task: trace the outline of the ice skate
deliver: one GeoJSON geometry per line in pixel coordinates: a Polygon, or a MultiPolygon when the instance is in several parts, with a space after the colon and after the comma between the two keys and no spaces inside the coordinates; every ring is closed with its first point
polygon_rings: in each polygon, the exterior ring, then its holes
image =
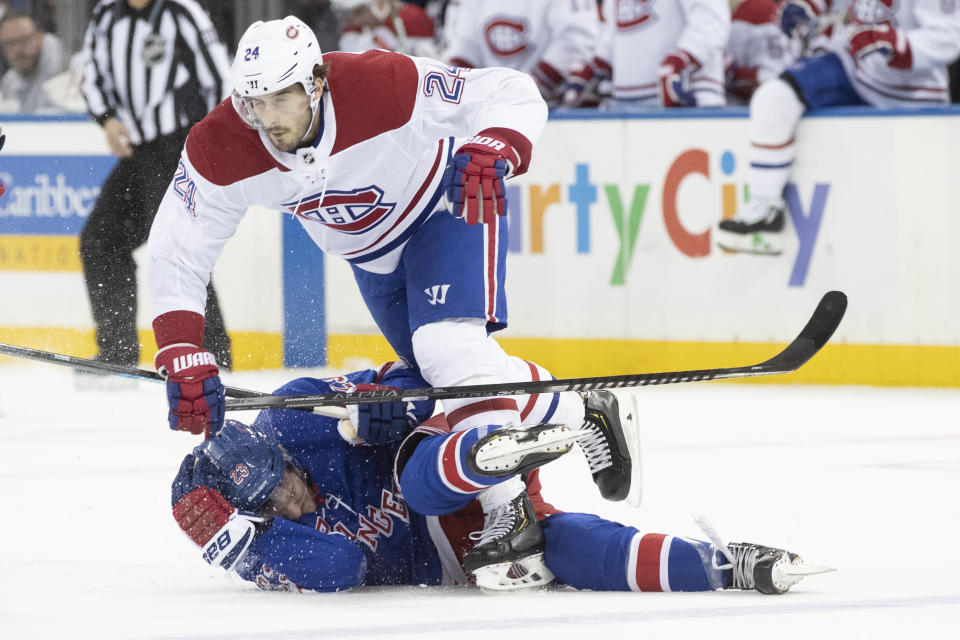
{"type": "Polygon", "coordinates": [[[756,220],[749,223],[737,218],[728,219],[720,222],[717,229],[717,244],[722,249],[733,252],[760,255],[780,255],[783,250],[783,229],[785,225],[785,214],[782,200],[771,203],[755,201],[748,204],[744,217],[745,220],[756,220]]]}
{"type": "Polygon", "coordinates": [[[470,534],[471,539],[477,540],[476,546],[466,552],[463,558],[464,569],[473,575],[480,590],[498,592],[542,586],[552,582],[555,577],[546,566],[544,560],[545,542],[532,503],[524,490],[518,496],[486,513],[483,531],[470,534]]]}
{"type": "Polygon", "coordinates": [[[581,392],[585,410],[585,418],[581,430],[586,436],[578,442],[586,458],[595,483],[598,487],[603,498],[612,501],[621,501],[628,498],[631,504],[639,506],[641,494],[639,432],[637,426],[635,406],[621,421],[619,402],[614,394],[604,389],[581,392]]]}
{"type": "Polygon", "coordinates": [[[786,592],[806,576],[834,571],[834,568],[807,565],[797,554],[785,550],[743,542],[726,544],[731,556],[732,572],[730,588],[746,590],[754,589],[765,594],[781,594],[786,592]]]}
{"type": "Polygon", "coordinates": [[[471,447],[466,458],[467,467],[470,472],[500,478],[526,473],[561,456],[569,451],[577,440],[587,434],[572,430],[564,425],[543,424],[500,428],[479,439],[471,447]]]}

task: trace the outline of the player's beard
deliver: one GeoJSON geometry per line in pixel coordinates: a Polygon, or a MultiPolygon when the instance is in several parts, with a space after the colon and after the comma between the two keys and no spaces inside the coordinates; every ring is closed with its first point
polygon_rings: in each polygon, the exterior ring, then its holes
{"type": "Polygon", "coordinates": [[[267,134],[273,144],[279,151],[288,152],[294,150],[299,142],[299,137],[289,128],[278,129],[268,130],[267,134]]]}
{"type": "Polygon", "coordinates": [[[315,114],[309,109],[305,116],[306,122],[303,124],[297,123],[289,127],[275,127],[271,129],[267,129],[266,132],[272,143],[279,150],[285,152],[291,152],[300,146],[305,146],[310,143],[312,139],[304,141],[304,137],[313,129],[315,124],[318,119],[318,114],[315,114]],[[312,119],[310,115],[314,116],[312,119]]]}

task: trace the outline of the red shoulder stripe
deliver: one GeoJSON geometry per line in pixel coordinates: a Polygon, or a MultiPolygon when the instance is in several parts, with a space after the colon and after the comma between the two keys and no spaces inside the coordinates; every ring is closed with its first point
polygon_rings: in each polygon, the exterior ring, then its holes
{"type": "Polygon", "coordinates": [[[324,62],[331,62],[327,82],[336,117],[336,137],[331,155],[388,131],[401,127],[410,120],[416,100],[418,81],[418,73],[413,60],[401,54],[377,50],[356,54],[335,52],[324,55],[324,62]]]}
{"type": "Polygon", "coordinates": [[[289,170],[274,159],[261,141],[257,132],[246,125],[237,114],[228,97],[191,129],[185,145],[188,157],[198,173],[206,180],[219,186],[225,186],[276,168],[285,171],[289,170]]]}
{"type": "Polygon", "coordinates": [[[776,22],[777,3],[773,0],[744,0],[737,8],[732,15],[732,20],[746,22],[755,25],[759,25],[776,22]]]}

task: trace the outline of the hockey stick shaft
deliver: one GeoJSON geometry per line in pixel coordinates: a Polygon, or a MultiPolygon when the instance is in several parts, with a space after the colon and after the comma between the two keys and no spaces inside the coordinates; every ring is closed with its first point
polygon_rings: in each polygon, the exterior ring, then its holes
{"type": "Polygon", "coordinates": [[[839,291],[831,291],[824,295],[810,319],[798,336],[778,354],[759,364],[736,367],[671,372],[629,374],[612,376],[464,386],[411,389],[388,389],[351,393],[335,393],[299,396],[276,396],[227,400],[226,410],[250,410],[276,408],[301,409],[325,406],[394,401],[412,401],[428,399],[471,398],[577,391],[605,388],[616,388],[736,378],[787,373],[797,370],[819,351],[831,337],[842,319],[847,305],[846,295],[839,291]]]}
{"type": "MultiPolygon", "coordinates": [[[[12,345],[0,343],[0,355],[6,355],[67,366],[76,369],[101,374],[107,374],[159,383],[166,382],[164,378],[157,373],[152,371],[61,354],[12,345]]],[[[304,407],[312,410],[313,413],[341,419],[349,419],[349,412],[343,406],[304,407]]],[[[252,398],[273,397],[269,394],[231,386],[225,386],[225,395],[234,398],[252,398]]]]}
{"type": "MultiPolygon", "coordinates": [[[[0,355],[6,355],[66,366],[76,369],[93,373],[106,374],[161,383],[166,382],[164,378],[155,372],[138,368],[39,350],[8,344],[0,343],[0,355]]],[[[268,394],[236,387],[225,387],[225,392],[227,396],[235,398],[249,398],[270,397],[268,394]]]]}

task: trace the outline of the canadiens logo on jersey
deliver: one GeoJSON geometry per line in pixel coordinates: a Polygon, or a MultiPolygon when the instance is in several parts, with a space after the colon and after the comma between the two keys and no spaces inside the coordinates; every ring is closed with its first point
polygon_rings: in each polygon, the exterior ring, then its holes
{"type": "Polygon", "coordinates": [[[487,23],[484,29],[485,38],[488,46],[496,55],[507,57],[525,54],[531,47],[527,36],[527,23],[522,20],[503,17],[497,17],[487,23]]]}
{"type": "Polygon", "coordinates": [[[374,228],[389,217],[397,204],[383,201],[383,191],[374,185],[350,191],[328,191],[311,195],[295,202],[283,203],[283,207],[292,213],[302,218],[320,223],[336,231],[353,235],[364,233],[374,228]]]}
{"type": "Polygon", "coordinates": [[[898,8],[899,0],[854,0],[849,9],[849,16],[852,21],[861,24],[876,24],[886,22],[895,23],[895,14],[898,8]]]}
{"type": "Polygon", "coordinates": [[[655,19],[655,15],[653,11],[653,6],[657,0],[617,0],[616,12],[617,28],[621,30],[631,29],[648,23],[655,19]]]}

